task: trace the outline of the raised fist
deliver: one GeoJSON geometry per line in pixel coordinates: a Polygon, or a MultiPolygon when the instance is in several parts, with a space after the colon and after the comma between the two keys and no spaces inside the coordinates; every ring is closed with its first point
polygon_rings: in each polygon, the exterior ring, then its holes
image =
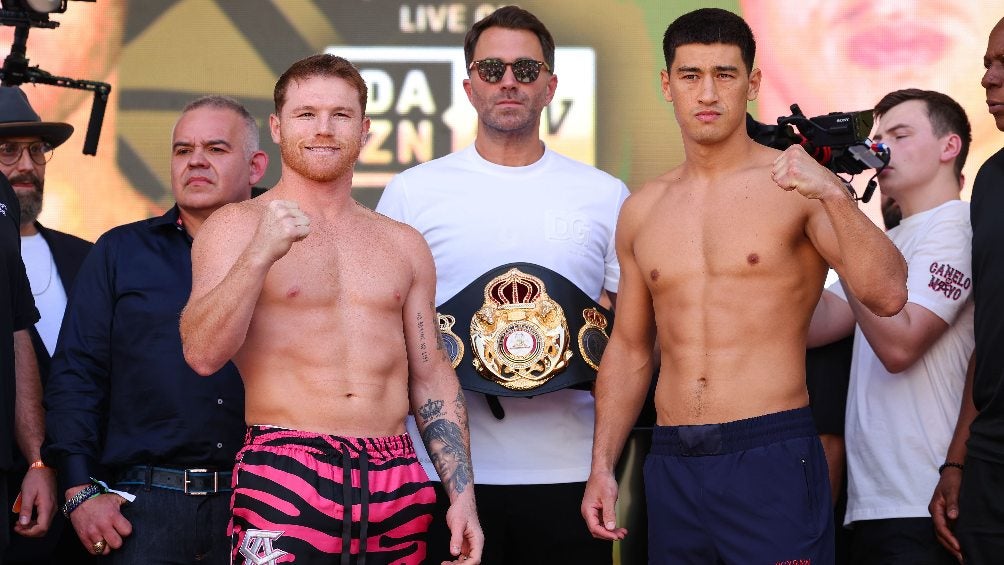
{"type": "Polygon", "coordinates": [[[289,251],[293,243],[304,239],[310,232],[310,219],[299,207],[296,202],[287,200],[273,200],[268,203],[262,216],[253,239],[253,244],[263,250],[267,251],[273,261],[277,261],[289,251]]]}
{"type": "Polygon", "coordinates": [[[828,193],[836,191],[847,193],[841,179],[813,159],[801,146],[796,144],[789,147],[775,160],[771,173],[772,179],[778,186],[787,191],[795,190],[803,196],[812,199],[819,199],[828,193]]]}

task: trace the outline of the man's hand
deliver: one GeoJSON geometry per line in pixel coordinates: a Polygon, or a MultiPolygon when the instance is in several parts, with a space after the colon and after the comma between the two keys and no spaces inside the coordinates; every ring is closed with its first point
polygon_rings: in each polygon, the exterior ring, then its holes
{"type": "Polygon", "coordinates": [[[277,261],[288,253],[293,243],[304,239],[310,232],[310,219],[299,207],[296,202],[285,200],[274,200],[269,202],[252,239],[251,248],[261,250],[271,262],[277,261]]]}
{"type": "MultiPolygon", "coordinates": [[[[122,515],[120,507],[128,501],[113,492],[99,495],[82,502],[70,515],[70,520],[81,542],[86,549],[88,553],[94,554],[94,544],[102,540],[106,541],[106,546],[100,554],[105,555],[109,554],[112,549],[117,549],[122,546],[124,538],[130,535],[132,530],[131,523],[122,515]]],[[[71,497],[79,488],[67,490],[67,498],[71,497]]]]}
{"type": "Polygon", "coordinates": [[[20,500],[19,518],[14,527],[15,532],[26,537],[42,537],[47,533],[56,511],[56,484],[55,471],[47,467],[34,467],[29,468],[22,482],[20,500]]]}
{"type": "Polygon", "coordinates": [[[958,501],[962,478],[962,470],[952,467],[946,467],[942,472],[941,477],[934,491],[929,507],[938,541],[962,563],[961,547],[952,530],[959,515],[958,501]]]}
{"type": "Polygon", "coordinates": [[[447,511],[446,520],[451,533],[450,546],[450,553],[457,558],[453,561],[444,561],[443,565],[451,564],[470,565],[480,564],[484,545],[484,535],[477,516],[476,507],[472,496],[465,496],[456,500],[447,511]]]}
{"type": "Polygon", "coordinates": [[[788,148],[776,159],[771,172],[772,179],[778,186],[787,191],[795,190],[805,197],[811,199],[821,199],[829,195],[847,195],[847,191],[839,177],[815,161],[801,146],[796,144],[788,148]]]}
{"type": "Polygon", "coordinates": [[[628,534],[627,529],[622,527],[617,528],[615,506],[617,499],[618,488],[616,480],[612,473],[592,471],[586,485],[583,499],[580,509],[583,517],[590,532],[595,538],[612,541],[621,540],[628,534]]]}

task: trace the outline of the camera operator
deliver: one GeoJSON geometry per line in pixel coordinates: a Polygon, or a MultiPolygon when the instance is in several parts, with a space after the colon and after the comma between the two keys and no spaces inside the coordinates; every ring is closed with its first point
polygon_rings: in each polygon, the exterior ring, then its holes
{"type": "Polygon", "coordinates": [[[901,223],[886,233],[908,261],[908,302],[901,312],[883,319],[866,310],[848,291],[846,283],[831,285],[823,294],[810,326],[810,345],[818,345],[848,335],[856,325],[846,417],[845,435],[848,475],[848,498],[844,524],[853,527],[850,555],[851,563],[954,563],[954,558],[937,543],[927,505],[941,470],[958,415],[968,361],[973,347],[973,314],[969,203],[960,200],[961,174],[971,139],[970,124],[962,107],[949,97],[938,92],[909,89],[886,94],[874,109],[879,121],[874,138],[890,146],[891,160],[878,177],[882,194],[895,200],[902,213],[901,223]]]}
{"type": "MultiPolygon", "coordinates": [[[[759,117],[767,122],[787,113],[787,106],[797,99],[810,115],[831,108],[866,108],[886,93],[908,86],[941,91],[956,99],[969,113],[986,107],[984,92],[971,78],[982,75],[981,57],[985,47],[984,41],[996,21],[986,15],[1004,13],[1004,0],[973,0],[965,2],[946,2],[942,0],[904,0],[896,2],[841,2],[810,0],[793,11],[788,3],[771,0],[740,0],[741,13],[747,18],[757,38],[773,46],[759,61],[765,75],[772,78],[761,90],[758,106],[759,117]]],[[[977,167],[996,150],[993,124],[987,119],[972,122],[974,132],[966,178],[974,180],[977,167]]],[[[877,206],[867,206],[873,219],[880,221],[877,206]]],[[[963,186],[963,198],[967,200],[968,188],[963,186]]]]}

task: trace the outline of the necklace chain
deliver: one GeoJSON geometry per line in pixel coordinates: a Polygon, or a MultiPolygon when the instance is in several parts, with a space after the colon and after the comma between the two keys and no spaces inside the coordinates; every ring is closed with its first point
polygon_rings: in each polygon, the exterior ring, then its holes
{"type": "Polygon", "coordinates": [[[53,278],[53,273],[55,270],[55,266],[54,259],[50,252],[49,259],[50,259],[49,264],[48,278],[45,287],[38,292],[32,291],[32,295],[37,297],[43,294],[50,288],[53,278]]]}

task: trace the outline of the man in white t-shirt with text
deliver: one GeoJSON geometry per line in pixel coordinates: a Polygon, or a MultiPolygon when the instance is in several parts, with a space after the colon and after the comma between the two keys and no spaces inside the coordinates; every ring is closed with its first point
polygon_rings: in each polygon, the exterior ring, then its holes
{"type": "Polygon", "coordinates": [[[971,255],[970,204],[959,199],[963,180],[961,172],[971,142],[971,128],[963,108],[951,98],[938,92],[909,89],[886,94],[873,111],[878,120],[874,139],[891,147],[891,162],[878,176],[882,195],[896,200],[902,212],[902,222],[887,233],[908,262],[908,302],[899,314],[883,319],[872,314],[853,298],[842,283],[832,285],[823,294],[812,321],[809,345],[820,345],[855,332],[845,434],[848,471],[848,500],[844,524],[852,528],[851,561],[855,563],[900,563],[953,564],[956,560],[937,542],[927,506],[944,464],[960,407],[967,366],[974,344],[971,255]]]}

